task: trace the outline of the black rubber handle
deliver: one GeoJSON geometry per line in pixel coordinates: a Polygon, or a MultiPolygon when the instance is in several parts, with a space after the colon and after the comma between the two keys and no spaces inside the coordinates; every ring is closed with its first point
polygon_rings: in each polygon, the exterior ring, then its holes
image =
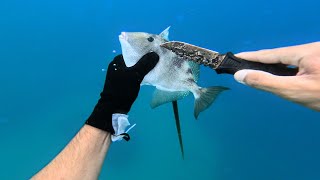
{"type": "Polygon", "coordinates": [[[298,68],[288,67],[287,65],[281,64],[264,64],[264,63],[248,61],[240,58],[235,57],[233,53],[230,52],[226,53],[226,54],[224,59],[217,69],[215,69],[218,74],[225,73],[229,74],[233,74],[240,70],[245,69],[261,70],[262,71],[268,72],[275,75],[284,76],[295,76],[298,72],[298,68]]]}

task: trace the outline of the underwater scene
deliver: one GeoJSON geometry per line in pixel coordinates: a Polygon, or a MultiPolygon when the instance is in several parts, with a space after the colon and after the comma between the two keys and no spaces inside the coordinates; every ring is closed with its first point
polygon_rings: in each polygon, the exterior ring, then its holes
{"type": "MultiPolygon", "coordinates": [[[[220,0],[178,0],[174,1],[118,0],[58,0],[52,1],[30,0],[0,0],[0,180],[29,179],[46,165],[63,149],[79,130],[90,115],[99,98],[104,82],[107,67],[114,57],[122,52],[119,36],[122,32],[145,32],[158,35],[170,26],[168,40],[186,42],[222,53],[251,51],[304,44],[319,41],[320,37],[320,2],[315,0],[271,0],[267,1],[245,0],[240,1],[220,0]]],[[[231,74],[218,74],[211,68],[201,66],[197,84],[201,87],[226,87],[210,106],[195,118],[194,110],[195,99],[192,93],[178,101],[181,135],[183,140],[184,156],[182,156],[173,109],[170,102],[154,108],[150,106],[155,88],[151,86],[141,86],[140,92],[128,115],[130,123],[137,125],[130,131],[131,141],[112,142],[98,179],[123,180],[133,179],[174,180],[320,180],[320,116],[319,112],[281,98],[271,93],[255,89],[237,82],[231,74]]]]}

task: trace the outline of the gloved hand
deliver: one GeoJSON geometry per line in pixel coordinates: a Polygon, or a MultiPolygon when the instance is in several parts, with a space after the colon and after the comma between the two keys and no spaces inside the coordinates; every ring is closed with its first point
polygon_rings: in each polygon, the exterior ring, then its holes
{"type": "Polygon", "coordinates": [[[115,133],[112,124],[112,114],[116,113],[127,114],[138,95],[140,88],[140,84],[146,74],[152,70],[155,66],[159,60],[159,56],[156,53],[152,52],[143,56],[134,66],[130,67],[126,67],[122,55],[116,56],[113,61],[109,64],[108,68],[105,82],[104,87],[99,100],[92,113],[86,122],[86,124],[90,125],[97,128],[107,131],[113,134],[115,133]]]}

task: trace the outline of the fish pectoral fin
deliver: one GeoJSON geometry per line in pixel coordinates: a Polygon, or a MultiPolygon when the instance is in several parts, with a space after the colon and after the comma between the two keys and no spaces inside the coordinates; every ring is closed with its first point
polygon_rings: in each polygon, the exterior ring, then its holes
{"type": "Polygon", "coordinates": [[[199,78],[200,72],[200,65],[192,61],[188,61],[190,67],[192,71],[195,82],[197,82],[199,78]]]}
{"type": "Polygon", "coordinates": [[[150,106],[151,104],[151,108],[155,108],[163,104],[168,103],[170,102],[179,100],[185,97],[189,94],[189,91],[165,91],[157,89],[154,92],[152,100],[150,106]]]}

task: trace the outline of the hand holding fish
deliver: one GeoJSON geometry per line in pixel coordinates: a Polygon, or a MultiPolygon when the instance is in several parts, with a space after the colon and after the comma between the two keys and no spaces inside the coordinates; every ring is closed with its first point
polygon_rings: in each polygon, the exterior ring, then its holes
{"type": "Polygon", "coordinates": [[[138,95],[140,88],[140,84],[147,73],[152,70],[159,60],[159,56],[153,52],[145,55],[140,59],[138,63],[131,67],[126,67],[122,55],[116,56],[113,61],[109,64],[108,68],[104,87],[102,92],[100,95],[101,97],[95,107],[93,112],[89,118],[85,123],[100,129],[107,131],[114,135],[115,131],[113,127],[112,114],[118,113],[123,114],[127,114],[138,95]]]}
{"type": "Polygon", "coordinates": [[[114,59],[109,65],[107,73],[106,81],[105,83],[103,92],[101,93],[101,97],[107,100],[112,102],[113,106],[113,113],[120,113],[127,114],[138,95],[140,88],[140,84],[144,78],[147,73],[153,69],[159,60],[159,56],[156,53],[152,52],[143,56],[134,66],[130,67],[126,66],[122,55],[117,55],[114,59]]]}
{"type": "Polygon", "coordinates": [[[281,63],[296,66],[300,69],[296,76],[277,76],[265,72],[253,70],[242,70],[237,72],[234,76],[236,80],[242,83],[255,88],[267,91],[294,102],[298,103],[320,112],[320,42],[316,42],[307,44],[289,47],[278,48],[267,50],[262,50],[254,52],[245,52],[237,54],[237,57],[253,61],[265,63],[281,63]]]}

